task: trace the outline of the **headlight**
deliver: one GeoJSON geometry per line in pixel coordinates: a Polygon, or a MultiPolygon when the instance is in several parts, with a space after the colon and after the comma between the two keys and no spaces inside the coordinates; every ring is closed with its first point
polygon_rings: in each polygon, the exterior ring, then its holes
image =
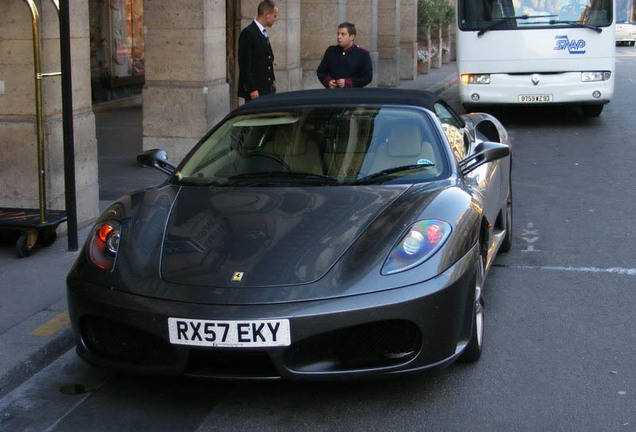
{"type": "Polygon", "coordinates": [[[461,82],[465,84],[490,84],[490,74],[464,74],[459,78],[461,78],[461,82]]]}
{"type": "Polygon", "coordinates": [[[611,71],[590,71],[586,72],[581,72],[581,82],[585,82],[606,81],[610,79],[611,75],[611,71]]]}
{"type": "Polygon", "coordinates": [[[436,220],[425,220],[419,221],[412,225],[402,239],[394,248],[384,264],[382,271],[383,276],[396,273],[410,269],[422,263],[434,254],[444,243],[451,233],[451,227],[447,222],[436,220]]]}
{"type": "Polygon", "coordinates": [[[88,250],[89,257],[92,262],[101,269],[108,271],[113,269],[117,255],[121,233],[119,222],[110,220],[96,224],[90,239],[88,250]]]}

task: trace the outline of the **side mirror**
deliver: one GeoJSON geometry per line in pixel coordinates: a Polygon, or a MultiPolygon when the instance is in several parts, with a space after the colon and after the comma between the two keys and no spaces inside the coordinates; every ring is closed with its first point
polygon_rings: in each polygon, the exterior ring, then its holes
{"type": "Polygon", "coordinates": [[[509,156],[510,152],[510,148],[508,145],[494,142],[480,142],[475,148],[475,152],[470,156],[459,162],[458,166],[462,175],[466,175],[486,163],[490,162],[509,156]]]}
{"type": "Polygon", "coordinates": [[[164,173],[168,175],[172,175],[176,172],[177,164],[169,160],[165,151],[161,149],[151,149],[137,155],[137,163],[138,163],[144,166],[155,168],[164,173]]]}

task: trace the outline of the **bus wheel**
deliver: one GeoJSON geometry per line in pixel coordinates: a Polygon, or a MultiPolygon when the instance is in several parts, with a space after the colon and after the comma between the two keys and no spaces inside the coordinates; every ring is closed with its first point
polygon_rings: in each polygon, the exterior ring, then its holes
{"type": "Polygon", "coordinates": [[[596,104],[598,105],[582,105],[581,108],[583,112],[583,115],[587,117],[596,117],[600,115],[605,105],[601,104],[596,104]]]}

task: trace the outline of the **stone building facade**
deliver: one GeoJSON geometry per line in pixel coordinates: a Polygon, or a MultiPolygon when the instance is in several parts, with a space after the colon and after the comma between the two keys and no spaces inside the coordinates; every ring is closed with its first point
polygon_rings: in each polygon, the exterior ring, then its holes
{"type": "MultiPolygon", "coordinates": [[[[143,102],[143,148],[164,148],[173,160],[179,161],[202,135],[240,102],[236,96],[238,34],[255,16],[259,0],[143,0],[144,71],[143,102]]],[[[358,30],[357,43],[371,52],[375,77],[371,86],[397,86],[401,79],[415,79],[417,43],[416,34],[417,0],[277,0],[278,20],[269,32],[276,58],[275,68],[278,92],[321,87],[314,73],[327,46],[335,44],[337,24],[344,21],[354,22],[358,30]]],[[[32,25],[27,2],[36,3],[41,15],[42,70],[47,71],[59,70],[59,30],[57,14],[52,0],[5,0],[0,3],[0,162],[0,207],[38,208],[38,197],[32,32],[32,25]]],[[[97,44],[90,25],[89,3],[113,2],[117,0],[69,0],[71,15],[71,34],[77,195],[79,222],[88,222],[98,214],[97,144],[91,94],[91,47],[97,44]]],[[[60,77],[43,79],[43,103],[48,199],[48,208],[64,208],[64,198],[60,77]]]]}

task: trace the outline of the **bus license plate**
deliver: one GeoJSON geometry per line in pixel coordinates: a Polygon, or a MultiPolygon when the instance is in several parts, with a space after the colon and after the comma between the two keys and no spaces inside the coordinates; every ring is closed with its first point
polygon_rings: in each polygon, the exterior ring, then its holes
{"type": "Polygon", "coordinates": [[[518,102],[523,103],[537,103],[552,102],[553,100],[553,96],[549,94],[550,95],[519,95],[518,98],[518,102]]]}
{"type": "Polygon", "coordinates": [[[230,321],[203,320],[169,317],[168,322],[170,344],[215,347],[266,347],[287,346],[291,344],[289,319],[273,320],[252,320],[230,321]]]}

